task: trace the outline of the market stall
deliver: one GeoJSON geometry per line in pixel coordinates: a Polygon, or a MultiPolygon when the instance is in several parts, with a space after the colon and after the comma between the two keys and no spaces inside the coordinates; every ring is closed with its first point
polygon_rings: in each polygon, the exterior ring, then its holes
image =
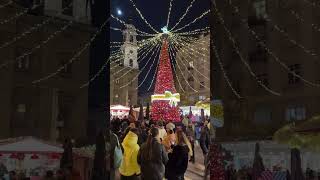
{"type": "Polygon", "coordinates": [[[25,173],[28,176],[39,175],[43,175],[46,171],[51,170],[56,170],[59,168],[59,164],[60,158],[64,149],[57,145],[50,143],[31,137],[22,137],[14,139],[2,140],[0,144],[0,162],[6,167],[8,171],[12,171],[12,170],[25,173]]]}
{"type": "Polygon", "coordinates": [[[122,119],[126,117],[128,117],[130,109],[130,107],[128,107],[120,105],[113,105],[111,106],[110,107],[110,112],[112,116],[112,117],[116,117],[122,119]]]}

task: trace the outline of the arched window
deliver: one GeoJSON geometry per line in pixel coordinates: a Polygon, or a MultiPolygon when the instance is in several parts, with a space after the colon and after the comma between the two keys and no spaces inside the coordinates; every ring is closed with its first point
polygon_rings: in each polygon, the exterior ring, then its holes
{"type": "Polygon", "coordinates": [[[133,67],[133,60],[131,58],[129,61],[129,66],[132,67],[133,67]]]}

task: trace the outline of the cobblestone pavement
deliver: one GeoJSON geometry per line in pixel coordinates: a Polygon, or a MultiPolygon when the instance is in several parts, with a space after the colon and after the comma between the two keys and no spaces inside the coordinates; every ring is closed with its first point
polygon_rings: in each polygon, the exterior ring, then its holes
{"type": "Polygon", "coordinates": [[[203,180],[204,178],[204,172],[205,168],[204,163],[204,158],[201,149],[199,145],[195,145],[195,152],[196,162],[194,164],[190,162],[189,161],[188,168],[188,169],[185,175],[185,180],[203,180]]]}

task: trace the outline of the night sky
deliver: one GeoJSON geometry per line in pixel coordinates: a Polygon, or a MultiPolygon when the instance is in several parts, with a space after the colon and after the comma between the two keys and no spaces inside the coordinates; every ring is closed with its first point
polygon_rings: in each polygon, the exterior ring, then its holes
{"type": "MultiPolygon", "coordinates": [[[[156,30],[161,31],[161,28],[166,25],[169,8],[170,0],[135,0],[134,2],[143,15],[147,20],[156,30]]],[[[128,16],[132,16],[133,20],[133,24],[139,29],[145,32],[154,33],[143,21],[133,7],[129,0],[113,0],[111,3],[111,13],[119,18],[124,21],[127,21],[128,16]],[[121,16],[117,14],[117,9],[121,9],[123,14],[121,16]]],[[[210,0],[196,0],[186,16],[181,22],[177,28],[184,26],[209,9],[210,5],[210,0]]],[[[169,28],[174,26],[181,16],[182,16],[192,0],[173,0],[173,1],[170,19],[169,28]]],[[[148,92],[147,90],[155,72],[156,68],[156,61],[145,82],[139,89],[139,94],[143,94],[148,92]]],[[[207,17],[203,18],[187,28],[182,31],[188,31],[209,26],[207,17]]],[[[110,35],[111,41],[122,41],[122,36],[120,32],[111,30],[110,35]]],[[[152,63],[153,57],[147,66],[140,75],[139,80],[139,84],[147,73],[152,63]]],[[[123,28],[123,26],[115,20],[111,18],[111,26],[118,28],[123,28]]],[[[140,60],[139,66],[141,67],[147,62],[148,58],[144,58],[146,59],[140,60]]],[[[139,36],[137,40],[142,40],[139,36]]],[[[153,91],[152,87],[149,91],[153,91]]]]}

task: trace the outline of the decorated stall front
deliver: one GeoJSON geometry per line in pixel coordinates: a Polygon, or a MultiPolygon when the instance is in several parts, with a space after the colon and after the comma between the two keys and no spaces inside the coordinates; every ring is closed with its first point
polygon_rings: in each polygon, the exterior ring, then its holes
{"type": "Polygon", "coordinates": [[[0,163],[6,167],[9,172],[13,170],[17,172],[21,172],[29,176],[36,176],[43,175],[46,171],[51,170],[55,171],[59,168],[59,164],[61,155],[63,150],[60,146],[53,144],[31,137],[23,137],[19,138],[4,140],[0,141],[0,163]]]}
{"type": "Polygon", "coordinates": [[[130,107],[128,107],[120,105],[113,105],[111,106],[110,107],[110,112],[112,116],[112,117],[116,117],[122,119],[126,117],[128,117],[130,109],[130,107]]]}

